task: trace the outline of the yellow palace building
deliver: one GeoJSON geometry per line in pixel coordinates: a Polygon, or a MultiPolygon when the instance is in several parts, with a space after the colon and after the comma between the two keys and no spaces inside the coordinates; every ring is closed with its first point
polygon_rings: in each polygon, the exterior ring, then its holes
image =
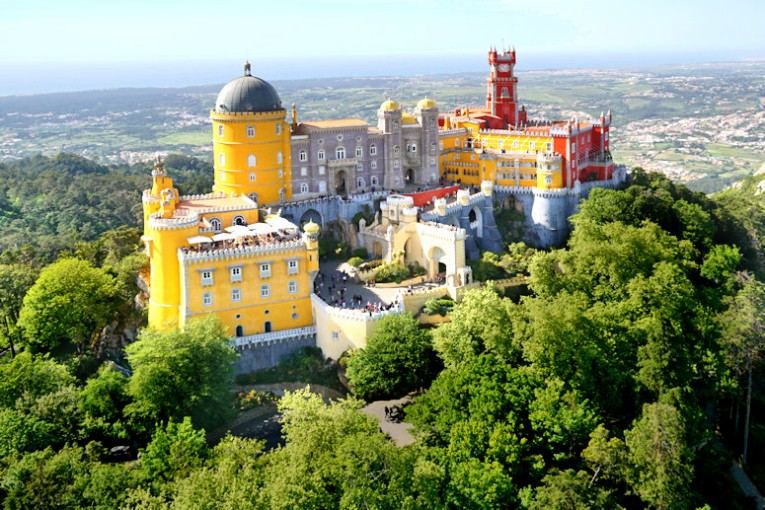
{"type": "Polygon", "coordinates": [[[215,182],[213,192],[205,195],[180,196],[159,159],[152,173],[152,188],[143,192],[144,242],[150,261],[148,320],[150,326],[160,328],[183,327],[187,321],[199,315],[214,314],[227,326],[237,346],[282,338],[313,337],[315,331],[310,298],[314,279],[319,269],[318,238],[319,226],[309,222],[303,230],[280,215],[264,213],[258,202],[271,203],[290,198],[289,127],[277,93],[269,84],[250,75],[248,64],[244,75],[227,84],[221,91],[212,112],[215,182]]]}

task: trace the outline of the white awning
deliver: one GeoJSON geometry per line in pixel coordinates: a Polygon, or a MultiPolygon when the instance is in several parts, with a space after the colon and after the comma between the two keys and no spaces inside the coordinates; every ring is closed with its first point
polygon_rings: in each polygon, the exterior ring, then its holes
{"type": "Polygon", "coordinates": [[[229,233],[221,233],[212,236],[212,240],[217,242],[219,241],[234,240],[235,236],[229,233]]]}
{"type": "Polygon", "coordinates": [[[286,230],[296,230],[297,226],[285,218],[280,216],[274,216],[268,217],[265,220],[266,223],[276,228],[286,230]]]}
{"type": "Polygon", "coordinates": [[[278,228],[268,224],[264,223],[257,223],[249,225],[249,228],[254,235],[265,235],[270,233],[274,233],[278,232],[278,228]]]}
{"type": "Polygon", "coordinates": [[[249,232],[249,228],[247,226],[241,225],[233,225],[229,227],[226,227],[224,230],[227,232],[232,233],[249,232]]]}
{"type": "Polygon", "coordinates": [[[212,241],[213,240],[205,236],[194,236],[186,239],[189,244],[200,244],[211,243],[212,241]]]}

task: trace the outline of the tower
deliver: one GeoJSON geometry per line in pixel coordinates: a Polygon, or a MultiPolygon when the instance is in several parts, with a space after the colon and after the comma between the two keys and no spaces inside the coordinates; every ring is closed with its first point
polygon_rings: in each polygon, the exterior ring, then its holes
{"type": "Polygon", "coordinates": [[[438,111],[437,104],[432,99],[424,98],[418,102],[415,110],[415,114],[421,127],[421,152],[420,150],[422,183],[428,185],[437,184],[439,179],[438,158],[437,148],[438,144],[438,111]]]}
{"type": "Polygon", "coordinates": [[[404,180],[402,166],[402,112],[398,103],[389,99],[381,104],[377,114],[378,120],[378,128],[384,137],[384,166],[385,170],[384,177],[384,185],[386,189],[401,189],[404,185],[404,180]]]}
{"type": "Polygon", "coordinates": [[[517,98],[517,78],[513,74],[516,61],[515,49],[505,50],[501,53],[497,52],[496,48],[492,48],[488,53],[488,61],[490,68],[490,74],[487,80],[487,92],[486,105],[489,112],[493,115],[500,117],[505,127],[519,125],[517,98]]]}
{"type": "Polygon", "coordinates": [[[276,91],[269,83],[251,75],[249,62],[244,67],[244,75],[226,84],[218,95],[214,109],[210,113],[213,131],[214,175],[214,191],[247,196],[259,203],[268,204],[291,199],[290,130],[286,118],[286,112],[276,91]]]}

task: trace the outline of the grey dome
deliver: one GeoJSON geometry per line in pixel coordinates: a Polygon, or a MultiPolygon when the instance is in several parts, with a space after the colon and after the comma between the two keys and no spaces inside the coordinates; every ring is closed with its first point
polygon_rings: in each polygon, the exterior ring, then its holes
{"type": "Polygon", "coordinates": [[[265,81],[249,74],[249,65],[245,65],[245,75],[235,79],[224,86],[217,97],[214,111],[222,113],[253,112],[267,112],[283,110],[281,101],[275,89],[265,81]]]}

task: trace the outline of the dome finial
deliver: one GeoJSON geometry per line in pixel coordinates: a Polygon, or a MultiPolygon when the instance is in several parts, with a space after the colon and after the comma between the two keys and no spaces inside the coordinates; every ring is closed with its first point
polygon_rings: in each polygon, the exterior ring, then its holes
{"type": "Polygon", "coordinates": [[[244,69],[244,73],[246,76],[250,76],[251,74],[251,66],[248,60],[245,62],[244,69]]]}

